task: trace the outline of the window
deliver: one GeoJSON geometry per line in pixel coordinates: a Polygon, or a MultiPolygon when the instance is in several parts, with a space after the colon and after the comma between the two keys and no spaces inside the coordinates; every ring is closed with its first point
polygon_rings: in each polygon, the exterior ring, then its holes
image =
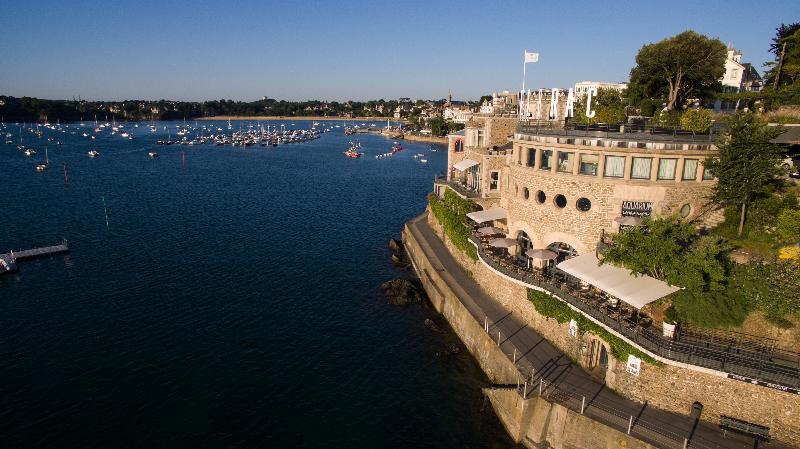
{"type": "Polygon", "coordinates": [[[567,173],[572,173],[574,158],[574,152],[566,152],[558,151],[557,171],[567,173]]]}
{"type": "Polygon", "coordinates": [[[539,204],[543,204],[546,200],[546,195],[543,191],[539,190],[536,194],[536,200],[539,204]]]}
{"type": "Polygon", "coordinates": [[[691,212],[691,207],[689,204],[685,204],[681,207],[680,211],[680,215],[683,219],[684,218],[688,217],[691,212]]]}
{"type": "Polygon", "coordinates": [[[737,67],[731,70],[731,79],[734,80],[738,79],[739,72],[737,67]]]}
{"type": "Polygon", "coordinates": [[[684,164],[682,178],[684,180],[695,180],[697,172],[698,160],[696,159],[685,159],[684,164]]]}
{"type": "Polygon", "coordinates": [[[579,173],[585,175],[597,176],[598,171],[599,159],[599,155],[585,154],[580,154],[580,162],[579,173]]]}
{"type": "Polygon", "coordinates": [[[712,180],[715,178],[709,169],[704,167],[703,176],[703,180],[712,180]]]}
{"type": "Polygon", "coordinates": [[[557,207],[562,208],[566,207],[567,203],[567,200],[565,196],[561,194],[557,194],[554,199],[554,203],[557,207]]]}
{"type": "Polygon", "coordinates": [[[632,160],[631,179],[650,179],[651,164],[652,160],[651,158],[633,157],[632,160]]]}
{"type": "Polygon", "coordinates": [[[463,150],[463,141],[460,139],[456,139],[454,145],[454,152],[462,152],[463,150]]]}
{"type": "Polygon", "coordinates": [[[489,190],[492,191],[497,191],[499,188],[499,178],[500,172],[498,171],[491,171],[490,173],[489,190]]]}
{"type": "Polygon", "coordinates": [[[576,201],[576,208],[581,211],[584,212],[589,211],[591,208],[591,201],[588,199],[584,197],[580,198],[576,201]]]}
{"type": "Polygon", "coordinates": [[[479,147],[483,147],[484,145],[484,131],[482,130],[477,130],[477,141],[476,146],[479,147]]]}
{"type": "Polygon", "coordinates": [[[674,180],[677,162],[677,159],[659,159],[657,179],[662,180],[674,180]]]}
{"type": "Polygon", "coordinates": [[[552,170],[552,156],[553,150],[542,150],[540,157],[540,169],[545,170],[552,170]]]}
{"type": "Polygon", "coordinates": [[[528,148],[528,153],[527,166],[532,167],[536,166],[535,165],[535,161],[536,149],[534,148],[528,148]]]}
{"type": "Polygon", "coordinates": [[[624,176],[626,160],[625,156],[606,156],[605,163],[604,176],[607,177],[623,178],[624,176]]]}
{"type": "Polygon", "coordinates": [[[526,187],[524,187],[523,190],[523,195],[524,199],[528,200],[529,198],[529,189],[526,187]]]}

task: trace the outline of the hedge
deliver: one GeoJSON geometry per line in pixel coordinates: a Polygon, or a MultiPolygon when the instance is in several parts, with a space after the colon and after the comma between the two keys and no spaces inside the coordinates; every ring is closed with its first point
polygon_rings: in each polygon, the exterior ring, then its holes
{"type": "Polygon", "coordinates": [[[467,219],[466,214],[475,209],[475,204],[468,200],[463,199],[447,188],[444,196],[444,200],[440,200],[436,195],[429,195],[429,204],[432,212],[443,227],[444,231],[447,236],[456,247],[467,254],[472,260],[478,260],[477,251],[474,245],[469,242],[470,229],[467,223],[467,219]]]}
{"type": "Polygon", "coordinates": [[[564,302],[557,298],[537,290],[527,289],[528,298],[539,313],[547,317],[555,319],[559,323],[564,323],[573,320],[577,321],[579,333],[589,332],[599,337],[608,343],[611,352],[617,360],[625,362],[630,354],[654,365],[660,365],[661,363],[605,329],[571,308],[564,302]]]}

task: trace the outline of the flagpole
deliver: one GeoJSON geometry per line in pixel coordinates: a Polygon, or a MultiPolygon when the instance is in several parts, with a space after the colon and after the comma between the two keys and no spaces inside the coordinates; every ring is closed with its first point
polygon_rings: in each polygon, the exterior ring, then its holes
{"type": "Polygon", "coordinates": [[[520,97],[520,101],[518,115],[518,119],[521,120],[522,102],[522,98],[524,95],[525,89],[526,71],[527,61],[526,59],[527,51],[525,48],[524,52],[523,63],[523,73],[522,88],[520,97]]]}

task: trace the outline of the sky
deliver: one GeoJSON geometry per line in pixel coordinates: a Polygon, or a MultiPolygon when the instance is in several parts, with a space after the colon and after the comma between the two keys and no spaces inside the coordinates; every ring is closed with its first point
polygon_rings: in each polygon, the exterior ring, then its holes
{"type": "Polygon", "coordinates": [[[199,101],[213,99],[256,100],[265,97],[289,100],[354,100],[411,98],[440,99],[451,90],[454,99],[471,100],[492,92],[521,88],[524,49],[541,53],[539,63],[528,64],[526,88],[564,88],[584,80],[625,82],[640,47],[690,29],[732,44],[743,53],[742,62],[751,62],[758,68],[773,58],[767,49],[778,25],[800,21],[800,0],[656,1],[421,1],[385,0],[287,1],[120,1],[6,0],[0,3],[0,95],[25,96],[53,99],[81,98],[90,100],[167,99],[199,101]]]}

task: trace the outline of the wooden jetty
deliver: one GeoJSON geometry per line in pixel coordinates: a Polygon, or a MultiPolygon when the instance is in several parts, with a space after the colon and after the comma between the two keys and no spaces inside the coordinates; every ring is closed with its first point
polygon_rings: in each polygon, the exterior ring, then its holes
{"type": "Polygon", "coordinates": [[[39,258],[69,252],[69,247],[68,242],[64,239],[61,244],[50,246],[33,248],[33,249],[18,251],[11,251],[8,253],[0,254],[0,274],[17,270],[17,262],[39,258]]]}

